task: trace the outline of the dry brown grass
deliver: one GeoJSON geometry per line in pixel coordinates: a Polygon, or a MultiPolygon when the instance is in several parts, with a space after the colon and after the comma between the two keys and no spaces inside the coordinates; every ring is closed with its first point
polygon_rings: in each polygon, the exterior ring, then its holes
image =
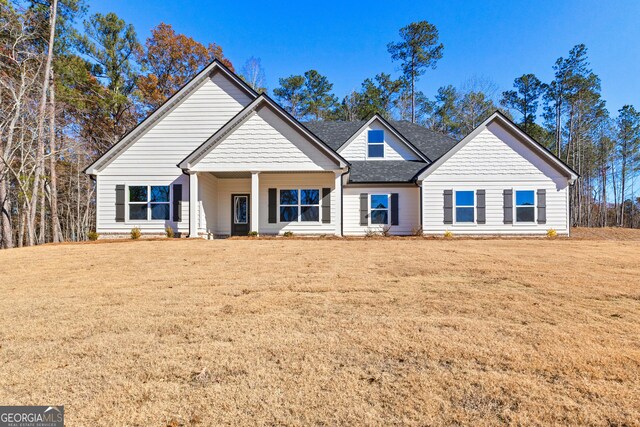
{"type": "Polygon", "coordinates": [[[68,426],[142,426],[290,424],[550,425],[639,425],[640,410],[640,241],[554,240],[261,240],[192,241],[172,240],[48,246],[0,252],[2,275],[0,290],[0,404],[64,404],[68,426]]]}

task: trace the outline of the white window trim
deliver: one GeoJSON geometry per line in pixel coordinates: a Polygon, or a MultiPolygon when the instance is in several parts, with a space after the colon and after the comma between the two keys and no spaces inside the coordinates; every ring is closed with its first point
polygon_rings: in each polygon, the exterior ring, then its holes
{"type": "Polygon", "coordinates": [[[365,134],[366,140],[366,160],[384,160],[386,157],[386,145],[385,141],[386,139],[386,135],[384,129],[367,129],[365,134]],[[377,143],[369,143],[369,131],[383,131],[383,140],[381,143],[375,142],[377,143]],[[383,153],[381,157],[369,157],[369,145],[381,145],[383,149],[383,153]]]}
{"type": "MultiPolygon", "coordinates": [[[[369,227],[382,227],[387,226],[391,224],[391,193],[370,193],[368,203],[368,223],[369,227]],[[372,203],[371,201],[373,196],[383,196],[381,195],[387,196],[387,202],[388,206],[387,209],[387,222],[383,224],[375,224],[371,222],[372,216],[372,203]]],[[[377,210],[384,210],[386,209],[374,209],[377,210]]]]}
{"type": "Polygon", "coordinates": [[[322,188],[304,187],[291,187],[284,187],[278,188],[277,201],[277,215],[278,223],[283,224],[289,224],[293,223],[300,224],[322,224],[322,188]],[[298,191],[298,203],[295,205],[281,205],[281,199],[280,194],[282,190],[294,190],[298,191]],[[300,193],[305,190],[314,190],[318,191],[319,197],[319,201],[318,205],[312,204],[314,205],[301,204],[301,200],[300,193]],[[318,216],[318,221],[301,221],[302,209],[303,206],[317,206],[319,211],[318,216]],[[280,208],[281,206],[286,207],[298,207],[298,216],[296,221],[281,221],[280,208]]]}
{"type": "Polygon", "coordinates": [[[126,197],[125,216],[126,220],[125,223],[138,224],[159,223],[163,223],[167,221],[173,221],[173,214],[172,210],[173,202],[173,191],[171,183],[166,185],[158,184],[154,185],[148,184],[142,184],[133,183],[125,185],[126,197]],[[150,200],[151,198],[151,186],[165,186],[169,187],[169,202],[153,202],[155,204],[165,204],[169,205],[169,219],[151,219],[151,210],[150,206],[152,202],[150,200]],[[130,201],[130,187],[140,187],[147,186],[147,202],[134,202],[130,201]],[[130,219],[130,204],[146,205],[147,207],[146,211],[147,215],[147,219],[130,219]]]}
{"type": "Polygon", "coordinates": [[[473,226],[477,225],[477,197],[476,190],[468,189],[453,189],[453,224],[460,226],[473,226]],[[463,192],[467,192],[469,191],[473,193],[473,205],[465,205],[459,206],[462,208],[473,208],[473,222],[464,221],[460,223],[457,219],[457,203],[456,194],[458,191],[463,192]]]}
{"type": "MultiPolygon", "coordinates": [[[[538,200],[537,191],[534,189],[521,188],[517,189],[513,188],[512,191],[513,192],[512,196],[513,200],[512,199],[513,213],[513,225],[528,226],[537,224],[538,216],[537,210],[538,204],[538,200]],[[517,211],[518,205],[516,205],[516,195],[518,191],[529,191],[533,192],[534,196],[534,203],[533,207],[534,213],[534,217],[533,221],[517,221],[517,211]]],[[[523,204],[519,207],[525,207],[523,204]]]]}

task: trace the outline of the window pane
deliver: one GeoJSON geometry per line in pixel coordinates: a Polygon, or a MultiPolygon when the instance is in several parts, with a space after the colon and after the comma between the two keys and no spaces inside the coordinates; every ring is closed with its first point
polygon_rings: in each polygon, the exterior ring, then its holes
{"type": "Polygon", "coordinates": [[[298,202],[298,190],[280,190],[280,204],[283,205],[296,205],[298,202]]]}
{"type": "Polygon", "coordinates": [[[388,200],[388,195],[371,195],[371,209],[388,209],[389,205],[388,200]]]}
{"type": "Polygon", "coordinates": [[[534,222],[535,216],[535,208],[533,207],[517,207],[516,210],[516,221],[519,222],[534,222]]]}
{"type": "Polygon", "coordinates": [[[234,224],[247,224],[248,204],[248,198],[244,196],[236,196],[234,202],[234,224]]]}
{"type": "Polygon", "coordinates": [[[371,213],[371,224],[387,224],[388,222],[388,211],[386,210],[372,210],[371,213]]]}
{"type": "Polygon", "coordinates": [[[474,192],[472,191],[456,191],[456,206],[474,206],[474,192]]]}
{"type": "Polygon", "coordinates": [[[384,141],[384,131],[382,130],[369,130],[368,133],[368,143],[383,143],[384,141]]]}
{"type": "Polygon", "coordinates": [[[156,220],[169,220],[169,204],[164,203],[160,204],[151,204],[151,219],[156,220]]]}
{"type": "Polygon", "coordinates": [[[382,144],[373,144],[368,146],[368,157],[379,158],[384,157],[384,145],[382,144]]]}
{"type": "Polygon", "coordinates": [[[516,191],[516,204],[517,206],[521,206],[525,205],[528,206],[534,206],[534,191],[530,190],[532,191],[516,191]]]}
{"type": "Polygon", "coordinates": [[[147,220],[147,204],[130,204],[129,207],[129,214],[130,220],[147,220]]]}
{"type": "Polygon", "coordinates": [[[300,204],[305,205],[315,205],[319,204],[319,190],[301,190],[300,193],[300,197],[301,201],[300,204]]]}
{"type": "Polygon", "coordinates": [[[317,206],[305,206],[301,207],[301,221],[319,221],[319,207],[317,206]]]}
{"type": "Polygon", "coordinates": [[[462,207],[464,208],[457,207],[456,210],[456,222],[466,222],[473,223],[474,221],[474,208],[466,207],[462,207]]]}
{"type": "Polygon", "coordinates": [[[296,222],[298,218],[298,207],[280,207],[280,221],[283,222],[296,222]]]}
{"type": "Polygon", "coordinates": [[[169,186],[152,186],[151,189],[151,202],[169,202],[169,186]]]}
{"type": "Polygon", "coordinates": [[[147,186],[130,186],[129,189],[130,194],[128,199],[132,202],[146,202],[148,201],[147,196],[147,186]]]}

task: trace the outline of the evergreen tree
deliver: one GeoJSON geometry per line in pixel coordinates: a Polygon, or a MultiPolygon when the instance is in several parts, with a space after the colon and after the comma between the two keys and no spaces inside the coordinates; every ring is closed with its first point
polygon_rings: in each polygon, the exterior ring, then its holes
{"type": "Polygon", "coordinates": [[[544,91],[545,87],[539,79],[533,74],[524,74],[514,80],[514,90],[505,91],[502,95],[501,105],[507,108],[514,109],[522,115],[522,120],[519,126],[526,132],[531,134],[535,125],[539,99],[544,91]]]}
{"type": "Polygon", "coordinates": [[[305,95],[305,77],[298,75],[292,75],[286,78],[279,78],[279,84],[280,86],[273,91],[274,95],[276,98],[287,112],[297,119],[301,119],[303,114],[303,99],[305,95]]]}
{"type": "Polygon", "coordinates": [[[333,84],[329,82],[327,78],[319,73],[315,70],[310,70],[304,73],[304,89],[302,103],[302,117],[309,117],[315,120],[326,119],[331,116],[337,105],[338,101],[332,92],[333,84]]]}

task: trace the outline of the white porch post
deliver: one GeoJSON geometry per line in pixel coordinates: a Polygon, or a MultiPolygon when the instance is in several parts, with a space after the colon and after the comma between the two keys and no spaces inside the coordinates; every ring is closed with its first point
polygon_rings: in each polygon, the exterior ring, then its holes
{"type": "Polygon", "coordinates": [[[342,191],[343,187],[342,182],[342,177],[343,171],[341,170],[335,172],[334,200],[335,208],[335,236],[342,236],[342,191]]]}
{"type": "Polygon", "coordinates": [[[259,232],[259,172],[253,171],[251,173],[251,224],[250,231],[255,232],[259,232]]]}
{"type": "Polygon", "coordinates": [[[197,223],[199,205],[198,200],[198,182],[197,173],[193,172],[190,172],[189,179],[189,238],[198,238],[198,225],[197,223]]]}

